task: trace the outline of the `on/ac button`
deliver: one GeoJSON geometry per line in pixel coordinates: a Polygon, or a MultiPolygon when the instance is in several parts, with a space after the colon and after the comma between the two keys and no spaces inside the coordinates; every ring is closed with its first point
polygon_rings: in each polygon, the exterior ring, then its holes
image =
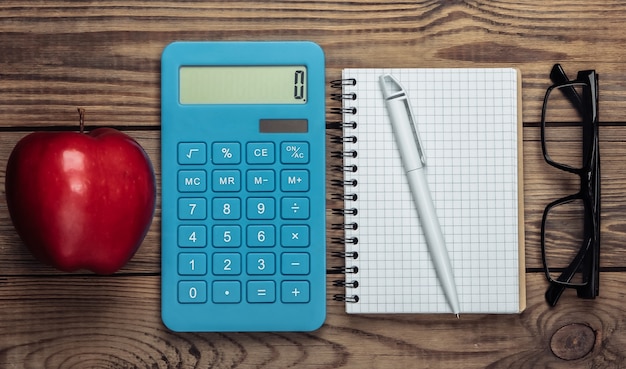
{"type": "Polygon", "coordinates": [[[305,164],[309,162],[309,144],[306,142],[282,142],[281,145],[280,157],[283,164],[305,164]]]}

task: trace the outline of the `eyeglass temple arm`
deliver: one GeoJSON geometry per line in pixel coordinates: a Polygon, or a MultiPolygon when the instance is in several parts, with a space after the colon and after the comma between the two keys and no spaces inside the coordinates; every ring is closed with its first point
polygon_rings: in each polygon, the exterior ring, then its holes
{"type": "MultiPolygon", "coordinates": [[[[576,287],[578,298],[594,299],[597,295],[598,285],[598,267],[597,263],[599,251],[590,245],[586,248],[581,248],[568,267],[563,271],[561,275],[557,280],[561,282],[569,282],[577,271],[582,267],[583,278],[588,279],[588,285],[576,287]]],[[[562,294],[567,287],[557,283],[551,282],[545,294],[545,298],[549,305],[555,307],[562,294]]]]}
{"type": "MultiPolygon", "coordinates": [[[[560,89],[571,103],[574,106],[581,116],[584,116],[584,106],[582,100],[582,98],[572,86],[560,89]]],[[[551,71],[550,76],[551,81],[555,84],[564,84],[570,82],[561,65],[557,63],[553,67],[551,71]]]]}

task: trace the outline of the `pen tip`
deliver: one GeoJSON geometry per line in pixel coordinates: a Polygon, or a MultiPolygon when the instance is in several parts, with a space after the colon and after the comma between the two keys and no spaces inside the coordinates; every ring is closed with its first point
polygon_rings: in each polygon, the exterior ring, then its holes
{"type": "Polygon", "coordinates": [[[460,319],[460,316],[458,312],[456,315],[457,320],[458,319],[460,319]]]}

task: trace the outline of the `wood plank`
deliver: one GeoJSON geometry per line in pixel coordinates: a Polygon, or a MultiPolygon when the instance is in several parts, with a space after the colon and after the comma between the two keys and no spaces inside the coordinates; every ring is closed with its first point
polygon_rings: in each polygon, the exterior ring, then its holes
{"type": "Polygon", "coordinates": [[[561,328],[574,323],[586,325],[596,333],[590,354],[575,362],[578,367],[618,364],[626,359],[622,348],[626,338],[626,331],[618,329],[622,314],[621,285],[626,282],[624,273],[602,273],[603,294],[595,301],[578,300],[569,292],[564,295],[558,309],[551,309],[543,301],[544,279],[542,274],[528,274],[528,309],[521,315],[462,315],[459,321],[451,315],[346,315],[342,303],[329,301],[327,322],[320,330],[309,333],[173,333],[162,325],[159,314],[159,278],[155,276],[109,277],[77,276],[42,277],[9,277],[1,279],[0,298],[0,367],[40,367],[39,363],[45,363],[46,367],[258,367],[285,367],[289,366],[325,368],[387,368],[392,362],[394,367],[488,367],[529,368],[544,367],[565,368],[573,364],[556,358],[551,352],[551,336],[561,328]]]}
{"type": "Polygon", "coordinates": [[[626,66],[616,58],[615,46],[626,42],[626,33],[615,31],[622,28],[621,6],[610,2],[594,2],[593,6],[568,5],[576,10],[554,12],[541,3],[529,2],[467,6],[453,2],[411,4],[370,2],[364,1],[359,4],[335,2],[281,4],[248,2],[188,3],[108,1],[87,6],[64,1],[34,2],[25,7],[18,1],[4,1],[0,8],[0,35],[2,75],[0,82],[0,124],[5,127],[74,125],[76,105],[86,109],[91,122],[98,125],[133,126],[138,125],[159,126],[160,53],[168,43],[176,40],[309,39],[320,43],[326,52],[329,77],[338,78],[342,67],[421,66],[427,67],[518,66],[523,74],[524,122],[538,122],[543,94],[549,83],[548,76],[552,63],[562,60],[572,79],[577,69],[594,68],[601,74],[602,119],[613,122],[624,120],[620,112],[626,108],[626,91],[618,87],[626,81],[626,66]],[[579,11],[586,16],[571,17],[579,11]]]}

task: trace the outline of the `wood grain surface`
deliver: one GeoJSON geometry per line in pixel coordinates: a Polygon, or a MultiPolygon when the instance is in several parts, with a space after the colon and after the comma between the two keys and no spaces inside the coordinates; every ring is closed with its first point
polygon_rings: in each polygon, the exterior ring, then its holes
{"type": "MultiPolygon", "coordinates": [[[[486,368],[626,368],[626,298],[626,163],[626,5],[616,1],[459,1],[244,1],[79,1],[5,1],[0,2],[0,368],[486,368]],[[98,276],[85,272],[64,274],[35,261],[22,245],[11,224],[4,195],[6,161],[14,145],[22,137],[35,130],[65,130],[77,128],[76,107],[86,108],[86,127],[115,126],[137,139],[152,159],[160,183],[160,55],[166,44],[178,40],[312,40],[324,47],[328,82],[339,78],[344,67],[468,67],[515,66],[522,72],[525,220],[528,308],[520,315],[463,315],[460,320],[448,315],[346,315],[343,304],[332,300],[333,294],[342,292],[331,284],[336,275],[328,275],[328,318],[323,328],[311,333],[177,333],[167,330],[160,321],[160,201],[151,228],[140,250],[124,269],[112,276],[98,276]],[[550,67],[560,61],[571,78],[581,69],[596,69],[600,77],[600,148],[602,164],[602,242],[600,296],[592,301],[577,299],[571,291],[566,292],[556,308],[549,308],[542,297],[547,285],[540,265],[539,231],[543,207],[552,200],[577,190],[577,179],[558,172],[543,161],[539,140],[539,120],[550,67]]],[[[329,194],[338,190],[327,185],[328,266],[338,264],[329,254],[342,248],[329,240],[342,234],[329,226],[342,220],[330,210],[342,205],[329,194]]],[[[329,153],[339,147],[330,139],[341,132],[330,128],[327,134],[328,178],[340,177],[331,167],[341,163],[329,153]]],[[[558,149],[568,153],[579,149],[566,135],[558,149]]],[[[329,123],[341,118],[328,114],[329,123]]],[[[328,108],[339,104],[328,98],[328,108]]]]}

